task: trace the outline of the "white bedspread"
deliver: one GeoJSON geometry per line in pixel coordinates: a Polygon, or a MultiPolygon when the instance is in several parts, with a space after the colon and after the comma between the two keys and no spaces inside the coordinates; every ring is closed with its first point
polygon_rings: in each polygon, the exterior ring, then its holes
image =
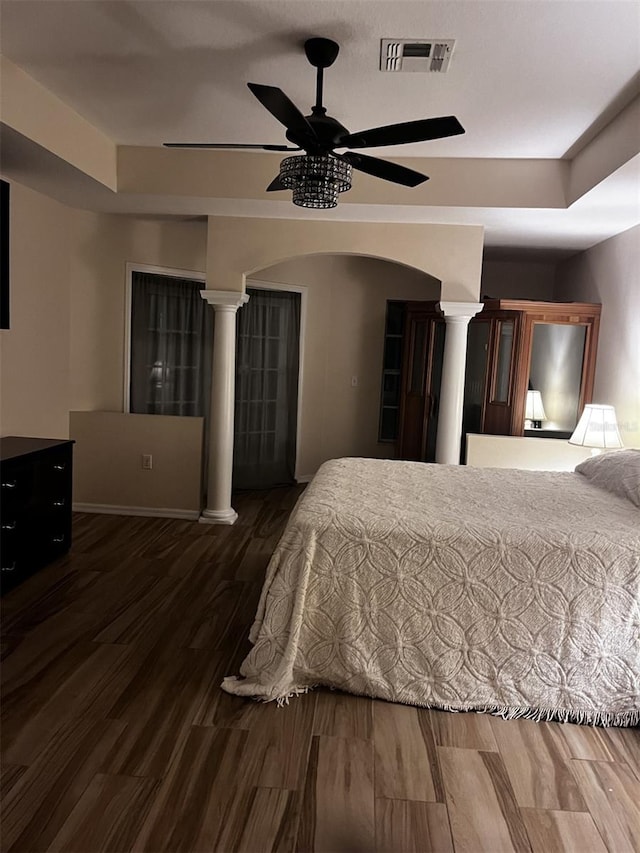
{"type": "Polygon", "coordinates": [[[640,512],[632,503],[592,485],[580,474],[485,469],[366,459],[338,459],[324,464],[300,500],[270,563],[251,637],[254,646],[241,668],[242,679],[226,678],[222,687],[232,693],[280,701],[317,683],[408,704],[458,710],[483,710],[506,715],[623,725],[640,722],[640,512]]]}

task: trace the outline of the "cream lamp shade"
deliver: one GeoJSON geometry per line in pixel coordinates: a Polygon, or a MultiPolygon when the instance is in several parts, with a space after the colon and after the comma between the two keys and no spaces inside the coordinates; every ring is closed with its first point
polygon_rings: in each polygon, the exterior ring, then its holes
{"type": "Polygon", "coordinates": [[[544,409],[540,391],[534,390],[527,391],[525,414],[525,418],[531,421],[534,428],[540,429],[542,421],[547,419],[544,409]]]}
{"type": "Polygon", "coordinates": [[[612,405],[587,404],[573,433],[569,440],[571,444],[588,447],[608,449],[623,448],[623,443],[618,429],[615,410],[612,405]]]}

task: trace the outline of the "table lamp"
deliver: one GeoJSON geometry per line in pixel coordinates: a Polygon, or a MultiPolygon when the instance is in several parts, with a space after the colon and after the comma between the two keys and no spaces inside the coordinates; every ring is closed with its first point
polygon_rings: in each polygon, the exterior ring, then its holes
{"type": "Polygon", "coordinates": [[[525,418],[531,421],[531,428],[536,429],[541,429],[543,419],[547,420],[542,401],[541,392],[536,390],[528,390],[526,399],[525,418]]]}
{"type": "Polygon", "coordinates": [[[612,405],[592,404],[587,404],[577,425],[569,440],[570,443],[575,445],[594,448],[596,454],[600,448],[607,450],[623,447],[623,443],[618,429],[615,410],[612,405]]]}

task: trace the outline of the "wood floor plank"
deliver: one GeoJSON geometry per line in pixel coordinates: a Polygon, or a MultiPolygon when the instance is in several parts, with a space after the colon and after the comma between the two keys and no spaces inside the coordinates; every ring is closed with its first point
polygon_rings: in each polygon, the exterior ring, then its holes
{"type": "Polygon", "coordinates": [[[0,800],[4,800],[12,788],[27,769],[26,765],[3,764],[0,770],[0,800]]]}
{"type": "Polygon", "coordinates": [[[521,814],[534,853],[553,853],[558,850],[567,853],[608,853],[606,848],[591,816],[587,813],[529,809],[523,807],[521,814]]]}
{"type": "Polygon", "coordinates": [[[124,723],[112,720],[91,720],[82,718],[63,725],[36,761],[25,772],[10,791],[3,805],[3,850],[7,853],[36,853],[47,849],[59,831],[91,780],[100,770],[105,757],[124,728],[124,723]]]}
{"type": "Polygon", "coordinates": [[[326,853],[346,853],[350,851],[371,851],[375,849],[375,820],[373,752],[371,743],[358,738],[341,738],[316,735],[313,740],[307,775],[298,839],[296,849],[326,853]]]}
{"type": "MultiPolygon", "coordinates": [[[[624,741],[616,736],[627,732],[631,737],[634,733],[634,729],[625,729],[613,730],[597,727],[566,724],[559,728],[559,733],[567,746],[569,754],[572,758],[596,761],[605,761],[621,763],[625,763],[630,751],[623,746],[624,741]]],[[[637,756],[640,761],[640,748],[637,756]]],[[[632,742],[632,736],[628,741],[632,742]]]]}
{"type": "Polygon", "coordinates": [[[446,806],[441,803],[432,803],[384,799],[376,799],[376,853],[450,853],[454,851],[446,806]]]}
{"type": "Polygon", "coordinates": [[[77,614],[64,610],[52,616],[29,633],[2,664],[2,701],[0,709],[2,721],[2,741],[3,751],[9,749],[30,717],[38,713],[60,686],[70,678],[94,652],[96,646],[90,642],[91,618],[84,614],[77,614]]]}
{"type": "Polygon", "coordinates": [[[235,573],[235,579],[239,581],[245,580],[252,580],[257,577],[264,577],[269,562],[274,549],[274,545],[270,540],[266,540],[255,538],[247,539],[247,547],[238,563],[238,566],[235,573]]]}
{"type": "Polygon", "coordinates": [[[188,641],[189,648],[199,649],[222,650],[229,633],[234,631],[237,640],[238,619],[237,615],[247,591],[247,584],[222,579],[217,582],[207,601],[207,605],[203,610],[202,615],[195,623],[188,641]]]}
{"type": "Polygon", "coordinates": [[[252,728],[254,724],[259,722],[261,705],[245,698],[226,693],[220,686],[224,677],[238,670],[229,663],[223,662],[212,673],[207,689],[203,690],[200,702],[194,713],[193,724],[201,726],[217,726],[221,728],[238,728],[248,730],[252,728]]]}
{"type": "Polygon", "coordinates": [[[42,577],[39,573],[33,577],[32,595],[25,599],[24,594],[25,586],[18,587],[5,597],[2,604],[2,634],[15,636],[24,635],[58,613],[73,605],[100,577],[99,572],[91,570],[78,571],[78,562],[84,560],[90,561],[86,556],[81,555],[75,559],[73,569],[69,561],[59,567],[52,566],[53,571],[48,573],[45,569],[42,577]]]}
{"type": "Polygon", "coordinates": [[[115,618],[129,606],[139,600],[157,585],[160,579],[153,575],[138,571],[132,572],[102,571],[93,585],[78,596],[71,609],[71,611],[90,615],[94,620],[94,627],[98,627],[108,622],[109,618],[115,618]]]}
{"type": "Polygon", "coordinates": [[[46,697],[52,686],[58,682],[61,674],[74,667],[72,663],[68,660],[69,656],[76,648],[79,641],[86,637],[91,628],[92,622],[89,616],[64,610],[55,614],[32,630],[20,644],[20,655],[10,655],[3,664],[2,670],[3,700],[3,711],[12,704],[11,697],[21,691],[31,696],[35,691],[46,697]]]}
{"type": "MultiPolygon", "coordinates": [[[[171,578],[148,576],[147,586],[140,593],[130,600],[123,602],[123,606],[112,612],[98,624],[98,631],[93,638],[96,643],[121,644],[136,644],[143,638],[147,639],[155,630],[166,625],[166,615],[170,610],[175,592],[175,584],[171,578]]],[[[117,582],[114,575],[113,581],[117,582]]]]}
{"type": "Polygon", "coordinates": [[[215,665],[202,651],[177,648],[172,651],[165,649],[162,656],[156,657],[154,650],[141,660],[140,667],[132,681],[108,712],[110,717],[126,721],[126,728],[110,753],[103,769],[106,773],[163,778],[170,763],[187,736],[201,698],[202,685],[208,682],[208,670],[215,665]]]}
{"type": "Polygon", "coordinates": [[[376,700],[373,706],[376,784],[376,796],[390,799],[428,801],[436,802],[440,788],[438,765],[431,733],[428,728],[428,717],[423,718],[427,726],[421,726],[418,709],[376,700]]]}
{"type": "Polygon", "coordinates": [[[295,792],[276,788],[258,788],[250,789],[242,808],[237,810],[231,819],[226,821],[216,842],[216,849],[234,851],[241,853],[271,853],[271,851],[292,851],[295,838],[296,823],[295,816],[295,803],[299,795],[295,792]]]}
{"type": "Polygon", "coordinates": [[[570,755],[557,724],[524,720],[504,720],[492,717],[492,724],[503,761],[508,773],[519,806],[551,810],[588,811],[569,766],[570,755]]]}
{"type": "Polygon", "coordinates": [[[139,853],[194,853],[217,850],[217,839],[227,819],[230,805],[237,796],[243,770],[241,760],[247,737],[246,731],[193,727],[190,731],[183,748],[170,767],[133,847],[139,853]]]}
{"type": "MultiPolygon", "coordinates": [[[[177,578],[146,575],[146,586],[142,588],[138,597],[124,599],[120,607],[114,609],[103,619],[97,621],[97,633],[94,638],[96,642],[118,643],[138,646],[142,649],[149,649],[164,638],[171,637],[171,646],[183,648],[192,645],[192,640],[200,625],[220,608],[215,591],[221,582],[211,578],[214,568],[211,564],[198,563],[191,571],[177,578]]],[[[234,615],[222,604],[226,617],[232,620],[234,615]]],[[[218,635],[218,641],[222,649],[224,634],[218,635]]],[[[113,581],[117,582],[117,574],[113,574],[113,581]]]]}
{"type": "Polygon", "coordinates": [[[243,774],[247,782],[257,787],[299,790],[303,788],[308,759],[317,695],[313,692],[293,698],[288,705],[280,707],[274,702],[257,706],[259,721],[250,729],[243,763],[243,774]]]}
{"type": "Polygon", "coordinates": [[[640,848],[640,783],[626,765],[603,762],[572,760],[571,767],[595,823],[608,849],[614,853],[636,853],[640,848]]]}
{"type": "Polygon", "coordinates": [[[156,540],[147,548],[141,552],[141,556],[161,561],[166,565],[167,576],[179,576],[189,572],[192,568],[194,563],[201,562],[211,562],[217,558],[217,550],[215,541],[208,537],[165,536],[156,540]]]}
{"type": "Polygon", "coordinates": [[[112,683],[113,673],[120,668],[128,650],[123,646],[102,645],[88,644],[87,656],[80,661],[75,669],[62,675],[57,687],[37,711],[21,717],[21,726],[14,722],[10,738],[3,732],[3,751],[7,761],[27,765],[32,764],[42,752],[62,723],[84,715],[91,716],[98,710],[94,704],[96,693],[104,683],[112,683]]]}
{"type": "Polygon", "coordinates": [[[466,748],[484,751],[499,751],[495,738],[489,715],[478,713],[452,713],[434,710],[422,712],[428,715],[437,745],[459,748],[466,748]]]}
{"type": "Polygon", "coordinates": [[[150,807],[158,785],[155,780],[97,774],[91,781],[48,849],[52,853],[110,853],[130,850],[150,807]]]}
{"type": "Polygon", "coordinates": [[[634,774],[639,781],[640,779],[640,726],[635,727],[617,728],[610,728],[605,730],[607,739],[611,743],[613,755],[619,756],[617,760],[624,761],[634,774]]]}
{"type": "Polygon", "coordinates": [[[483,850],[495,853],[510,853],[531,850],[527,835],[506,771],[499,755],[495,753],[445,747],[439,747],[438,752],[443,776],[452,835],[456,853],[478,853],[483,850]]]}
{"type": "Polygon", "coordinates": [[[326,689],[319,689],[317,693],[317,701],[313,732],[314,734],[371,739],[373,731],[373,700],[367,697],[355,696],[337,691],[330,691],[326,689]]]}
{"type": "Polygon", "coordinates": [[[161,518],[148,518],[132,516],[102,515],[85,516],[87,524],[82,524],[80,519],[74,515],[73,548],[74,553],[90,553],[96,561],[96,568],[104,557],[106,561],[100,570],[110,571],[119,566],[121,557],[130,558],[141,554],[155,540],[162,537],[171,526],[172,520],[161,518]]]}

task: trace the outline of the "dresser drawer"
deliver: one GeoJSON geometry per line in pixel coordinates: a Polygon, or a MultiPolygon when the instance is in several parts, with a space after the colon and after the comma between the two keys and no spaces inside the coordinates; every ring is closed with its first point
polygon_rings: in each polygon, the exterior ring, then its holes
{"type": "Polygon", "coordinates": [[[33,561],[32,556],[24,545],[25,539],[18,533],[17,528],[9,531],[3,528],[0,555],[0,590],[5,592],[17,584],[32,572],[33,561]]]}
{"type": "Polygon", "coordinates": [[[19,512],[29,508],[34,501],[36,492],[35,485],[36,470],[33,465],[17,462],[11,461],[0,464],[0,500],[3,514],[19,512]]]}
{"type": "Polygon", "coordinates": [[[8,560],[3,553],[1,562],[0,585],[0,592],[3,593],[8,591],[19,583],[32,573],[28,563],[17,559],[8,560]]]}
{"type": "Polygon", "coordinates": [[[68,551],[71,543],[72,475],[72,441],[15,438],[0,440],[3,453],[1,466],[0,513],[1,581],[4,592],[35,571],[68,551]],[[7,444],[10,450],[10,458],[4,457],[7,444]]]}

